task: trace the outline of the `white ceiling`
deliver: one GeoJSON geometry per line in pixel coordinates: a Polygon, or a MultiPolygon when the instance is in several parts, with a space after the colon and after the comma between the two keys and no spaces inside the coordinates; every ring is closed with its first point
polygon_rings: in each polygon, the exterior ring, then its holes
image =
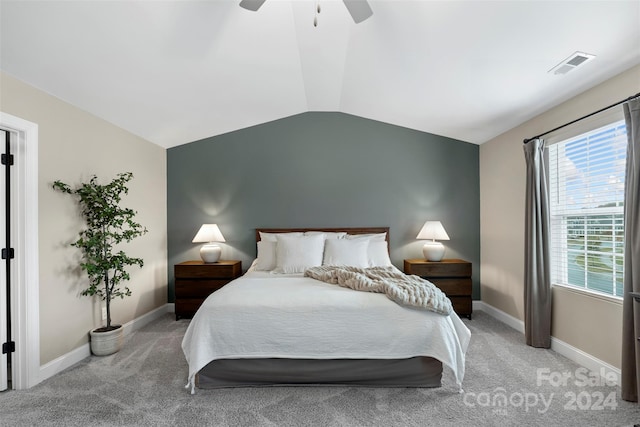
{"type": "Polygon", "coordinates": [[[480,144],[635,65],[640,64],[640,1],[504,1],[423,1],[369,0],[374,16],[355,25],[341,0],[321,0],[317,27],[313,27],[316,0],[267,0],[257,13],[240,8],[238,0],[196,1],[0,1],[0,69],[15,77],[163,147],[170,147],[308,111],[337,111],[480,144]],[[594,54],[598,57],[565,75],[554,75],[547,71],[576,51],[594,54]]]}

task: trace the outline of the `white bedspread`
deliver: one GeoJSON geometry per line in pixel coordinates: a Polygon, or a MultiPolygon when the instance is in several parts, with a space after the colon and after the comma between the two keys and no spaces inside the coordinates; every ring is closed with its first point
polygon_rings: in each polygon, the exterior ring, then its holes
{"type": "Polygon", "coordinates": [[[420,356],[428,356],[439,360],[453,371],[457,384],[461,387],[465,369],[465,355],[470,339],[470,331],[455,313],[446,316],[428,311],[401,306],[391,301],[384,294],[360,292],[305,277],[249,272],[209,296],[192,319],[183,339],[182,348],[189,365],[189,383],[193,393],[195,374],[211,361],[218,359],[253,358],[334,359],[399,359],[420,356]]]}

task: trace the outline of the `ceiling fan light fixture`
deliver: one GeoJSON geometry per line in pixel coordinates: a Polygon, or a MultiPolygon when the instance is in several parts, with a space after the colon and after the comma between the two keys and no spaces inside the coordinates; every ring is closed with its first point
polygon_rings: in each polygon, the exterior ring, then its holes
{"type": "Polygon", "coordinates": [[[245,9],[252,11],[257,11],[263,4],[266,0],[243,0],[240,2],[240,6],[245,9]]]}
{"type": "Polygon", "coordinates": [[[373,12],[367,1],[368,0],[342,0],[348,10],[353,19],[355,23],[359,23],[367,19],[372,16],[373,12]]]}
{"type": "MultiPolygon", "coordinates": [[[[367,19],[372,16],[373,12],[367,1],[368,0],[342,0],[355,23],[359,23],[367,19]]],[[[264,4],[266,0],[241,0],[239,5],[243,8],[252,11],[256,11],[264,4]]],[[[316,14],[320,13],[321,10],[319,2],[316,7],[316,14]]],[[[317,18],[314,22],[314,26],[317,26],[317,18]]]]}

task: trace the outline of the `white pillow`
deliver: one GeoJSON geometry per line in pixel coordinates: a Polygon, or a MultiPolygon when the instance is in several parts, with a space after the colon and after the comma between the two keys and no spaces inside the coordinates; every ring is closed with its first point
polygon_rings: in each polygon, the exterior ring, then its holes
{"type": "Polygon", "coordinates": [[[299,236],[303,236],[303,232],[295,232],[279,233],[275,233],[259,232],[261,241],[266,241],[275,242],[277,241],[277,237],[278,235],[299,236]]]}
{"type": "Polygon", "coordinates": [[[274,241],[261,241],[263,240],[257,242],[257,257],[253,266],[253,270],[264,271],[269,271],[273,270],[276,266],[276,247],[277,243],[274,241]]]}
{"type": "Polygon", "coordinates": [[[292,273],[302,273],[308,268],[322,265],[324,247],[325,239],[323,235],[301,236],[290,236],[286,234],[277,235],[276,256],[276,267],[273,271],[277,273],[291,274],[292,273]]]}
{"type": "Polygon", "coordinates": [[[367,239],[358,239],[354,240],[342,239],[328,239],[325,243],[325,248],[323,261],[323,265],[332,266],[350,266],[364,268],[369,267],[368,252],[367,252],[370,241],[367,239]]]}
{"type": "Polygon", "coordinates": [[[387,267],[392,265],[389,255],[388,249],[388,245],[386,241],[369,241],[368,248],[368,265],[371,267],[387,267]]]}
{"type": "Polygon", "coordinates": [[[356,234],[348,235],[347,234],[346,239],[354,240],[359,239],[366,239],[372,241],[386,241],[386,233],[379,233],[377,234],[356,234]]]}
{"type": "Polygon", "coordinates": [[[348,234],[345,232],[334,232],[314,231],[307,231],[303,234],[306,236],[323,234],[327,240],[330,239],[343,239],[348,234]]]}

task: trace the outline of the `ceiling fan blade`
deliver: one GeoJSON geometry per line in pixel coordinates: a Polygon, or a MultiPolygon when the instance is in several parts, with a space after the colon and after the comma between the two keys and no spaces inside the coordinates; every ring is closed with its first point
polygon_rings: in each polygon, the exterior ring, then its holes
{"type": "Polygon", "coordinates": [[[243,0],[240,2],[240,6],[248,10],[255,11],[257,11],[263,4],[266,0],[243,0]]]}
{"type": "Polygon", "coordinates": [[[359,23],[363,21],[372,16],[373,12],[366,0],[343,0],[344,3],[353,19],[355,23],[359,23]]]}

